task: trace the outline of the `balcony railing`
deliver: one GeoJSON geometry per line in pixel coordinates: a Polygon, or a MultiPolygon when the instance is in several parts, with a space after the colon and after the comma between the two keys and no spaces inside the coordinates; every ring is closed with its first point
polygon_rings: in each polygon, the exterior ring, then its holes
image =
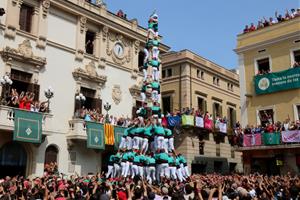
{"type": "Polygon", "coordinates": [[[242,136],[240,142],[241,146],[239,147],[241,150],[256,149],[271,148],[276,147],[274,148],[279,148],[283,146],[286,147],[298,145],[300,146],[300,130],[291,130],[287,131],[269,133],[264,133],[246,134],[242,136]]]}
{"type": "MultiPolygon", "coordinates": [[[[3,130],[13,131],[14,129],[14,110],[19,109],[17,108],[10,107],[8,106],[0,105],[0,129],[3,130]]],[[[43,113],[42,127],[43,133],[43,134],[47,135],[49,131],[50,133],[52,129],[52,115],[48,113],[43,113]]]]}
{"type": "Polygon", "coordinates": [[[67,137],[69,139],[77,139],[86,140],[87,138],[85,122],[83,119],[73,119],[69,121],[69,131],[67,137]]]}

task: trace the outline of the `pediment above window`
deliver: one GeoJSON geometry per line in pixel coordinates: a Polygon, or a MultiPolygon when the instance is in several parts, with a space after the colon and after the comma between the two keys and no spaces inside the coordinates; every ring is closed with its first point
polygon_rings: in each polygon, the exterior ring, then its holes
{"type": "Polygon", "coordinates": [[[84,80],[97,83],[101,85],[104,85],[107,80],[107,77],[103,75],[98,75],[98,73],[96,71],[96,66],[94,62],[92,61],[87,65],[86,64],[85,69],[79,67],[74,70],[73,73],[74,78],[78,81],[84,80]]]}
{"type": "Polygon", "coordinates": [[[27,39],[28,40],[24,40],[21,44],[19,44],[17,49],[9,47],[9,46],[4,47],[0,52],[0,54],[2,58],[5,62],[13,61],[17,61],[30,64],[39,69],[47,64],[46,59],[46,58],[34,55],[30,41],[27,39]]]}

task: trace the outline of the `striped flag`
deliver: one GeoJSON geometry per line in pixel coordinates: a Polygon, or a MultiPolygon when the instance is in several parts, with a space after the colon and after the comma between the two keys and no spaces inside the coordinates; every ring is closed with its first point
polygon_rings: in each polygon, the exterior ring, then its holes
{"type": "Polygon", "coordinates": [[[105,124],[104,130],[105,132],[105,144],[108,145],[114,145],[114,126],[110,124],[105,124]]]}

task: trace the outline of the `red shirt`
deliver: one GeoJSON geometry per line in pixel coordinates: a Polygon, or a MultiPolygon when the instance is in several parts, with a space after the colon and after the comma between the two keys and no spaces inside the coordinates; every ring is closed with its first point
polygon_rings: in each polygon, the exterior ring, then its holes
{"type": "Polygon", "coordinates": [[[24,98],[22,98],[19,103],[19,107],[20,109],[24,109],[25,107],[25,102],[24,98]]]}

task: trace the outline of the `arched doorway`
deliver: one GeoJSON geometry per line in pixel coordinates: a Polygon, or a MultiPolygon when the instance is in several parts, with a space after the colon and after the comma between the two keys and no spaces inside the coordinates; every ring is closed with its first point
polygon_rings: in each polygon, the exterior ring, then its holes
{"type": "Polygon", "coordinates": [[[59,151],[57,147],[53,145],[49,145],[46,149],[45,154],[45,163],[44,171],[49,173],[52,174],[57,173],[58,171],[57,159],[59,151]]]}
{"type": "Polygon", "coordinates": [[[22,175],[20,176],[25,176],[26,174],[27,155],[26,151],[22,145],[16,142],[11,142],[4,144],[0,149],[0,177],[22,175]]]}

